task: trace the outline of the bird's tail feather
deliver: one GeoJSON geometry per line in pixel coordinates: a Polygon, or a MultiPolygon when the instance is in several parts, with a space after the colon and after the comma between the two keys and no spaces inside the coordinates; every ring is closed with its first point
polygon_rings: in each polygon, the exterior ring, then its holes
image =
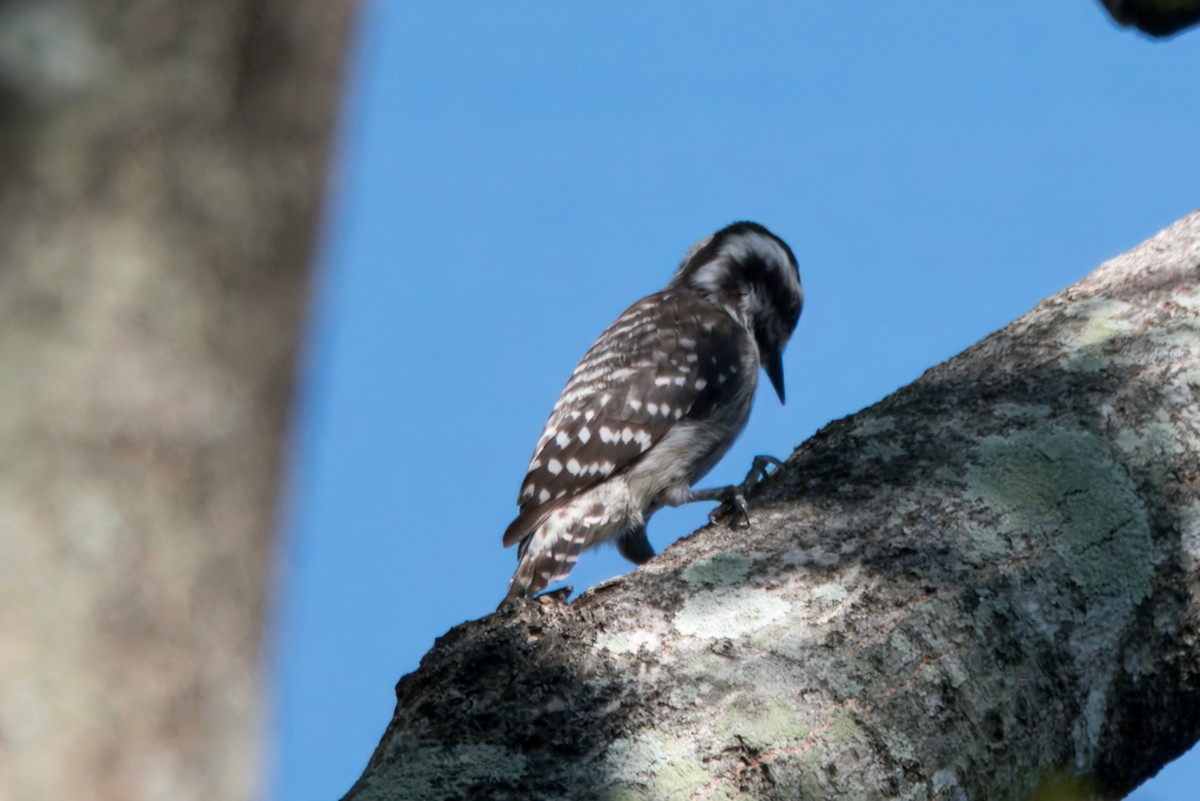
{"type": "Polygon", "coordinates": [[[565,579],[577,561],[581,552],[587,547],[587,525],[576,517],[563,514],[551,514],[530,534],[521,541],[518,551],[519,562],[509,587],[507,598],[530,597],[545,589],[551,583],[565,579]]]}

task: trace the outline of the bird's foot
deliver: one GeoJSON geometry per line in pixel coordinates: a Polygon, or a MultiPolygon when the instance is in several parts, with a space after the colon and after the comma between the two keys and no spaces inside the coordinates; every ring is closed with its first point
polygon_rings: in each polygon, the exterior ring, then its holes
{"type": "Polygon", "coordinates": [[[563,606],[568,605],[568,600],[573,590],[573,585],[566,585],[566,586],[553,590],[543,592],[537,595],[532,599],[540,603],[550,605],[563,606]]]}
{"type": "Polygon", "coordinates": [[[746,500],[746,495],[760,483],[783,468],[783,462],[771,456],[759,455],[753,459],[752,466],[745,479],[741,484],[707,490],[703,490],[693,493],[693,500],[716,500],[720,503],[708,514],[709,523],[715,523],[733,515],[732,525],[748,527],[751,522],[746,500]],[[775,470],[767,470],[771,466],[775,470]]]}

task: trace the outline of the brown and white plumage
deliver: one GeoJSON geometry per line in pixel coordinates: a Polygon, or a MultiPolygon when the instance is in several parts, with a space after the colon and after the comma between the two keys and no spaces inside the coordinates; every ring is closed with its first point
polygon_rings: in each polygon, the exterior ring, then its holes
{"type": "Polygon", "coordinates": [[[731,446],[748,419],[761,365],[783,400],[781,354],[801,312],[802,292],[795,260],[788,246],[760,225],[744,222],[724,228],[693,247],[666,288],[633,304],[602,333],[573,372],[538,441],[519,495],[520,513],[503,535],[505,547],[519,542],[519,563],[507,597],[530,596],[568,575],[581,551],[615,538],[620,553],[638,564],[655,554],[645,535],[645,521],[662,506],[713,498],[714,491],[693,492],[690,487],[708,472],[731,446]]]}

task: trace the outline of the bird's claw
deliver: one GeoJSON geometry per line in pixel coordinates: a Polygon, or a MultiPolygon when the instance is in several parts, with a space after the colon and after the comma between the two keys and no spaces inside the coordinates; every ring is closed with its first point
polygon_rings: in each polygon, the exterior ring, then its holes
{"type": "Polygon", "coordinates": [[[720,499],[720,504],[709,512],[708,519],[710,524],[716,523],[732,515],[736,515],[735,520],[732,524],[738,527],[748,527],[750,523],[749,513],[743,490],[739,485],[726,488],[727,492],[720,499]]]}
{"type": "Polygon", "coordinates": [[[751,521],[745,496],[760,483],[781,470],[784,466],[783,462],[772,456],[760,455],[754,457],[751,468],[741,485],[732,485],[723,489],[719,497],[720,505],[713,509],[708,516],[710,523],[715,523],[735,513],[740,523],[733,523],[740,527],[748,527],[751,521]]]}
{"type": "Polygon", "coordinates": [[[774,475],[784,468],[784,462],[770,455],[756,455],[753,460],[751,468],[747,475],[742,487],[743,492],[749,491],[752,487],[774,475]],[[775,468],[769,472],[768,467],[775,468]]]}

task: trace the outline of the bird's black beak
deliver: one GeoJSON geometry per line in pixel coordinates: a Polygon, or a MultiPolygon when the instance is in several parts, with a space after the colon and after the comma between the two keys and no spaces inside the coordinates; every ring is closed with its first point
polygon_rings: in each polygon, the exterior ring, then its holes
{"type": "Polygon", "coordinates": [[[782,359],[782,352],[773,352],[768,354],[764,354],[765,358],[763,364],[764,369],[780,400],[781,404],[785,402],[785,392],[782,359]]]}

